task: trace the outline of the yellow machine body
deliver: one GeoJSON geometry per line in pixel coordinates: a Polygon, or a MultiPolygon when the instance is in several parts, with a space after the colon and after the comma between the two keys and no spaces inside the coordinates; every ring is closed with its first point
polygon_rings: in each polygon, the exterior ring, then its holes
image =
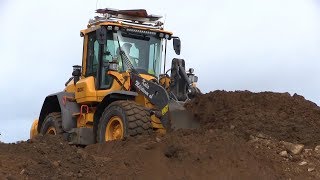
{"type": "MultiPolygon", "coordinates": [[[[67,82],[63,92],[66,94],[73,94],[72,98],[67,95],[61,97],[54,95],[46,98],[39,119],[36,119],[33,123],[30,132],[30,137],[32,138],[39,134],[44,122],[44,114],[48,115],[47,109],[52,101],[60,104],[51,111],[55,112],[59,109],[58,106],[65,106],[67,101],[74,102],[80,107],[80,111],[72,114],[72,118],[76,120],[76,127],[79,131],[83,130],[80,128],[90,129],[94,128],[94,119],[97,111],[97,107],[104,102],[105,97],[117,91],[125,91],[130,92],[132,86],[131,81],[131,70],[120,71],[114,70],[108,70],[105,74],[113,78],[109,87],[104,89],[98,88],[97,90],[97,81],[96,77],[87,75],[88,71],[87,66],[89,50],[89,35],[98,31],[103,28],[130,28],[137,32],[146,32],[150,34],[161,34],[161,44],[165,36],[167,41],[168,37],[172,37],[172,32],[166,31],[161,28],[154,28],[151,26],[143,26],[138,23],[136,24],[124,23],[121,21],[97,21],[94,23],[89,23],[86,29],[80,31],[80,36],[83,37],[83,50],[81,70],[81,73],[76,81],[75,78],[71,79],[67,82]],[[54,99],[55,96],[59,99],[58,100],[54,99]]],[[[160,85],[169,92],[171,80],[168,75],[160,75],[160,77],[146,73],[142,73],[138,76],[147,81],[157,82],[160,85]]],[[[157,107],[149,101],[145,94],[138,92],[138,93],[133,100],[136,104],[149,109],[153,109],[157,107]]],[[[151,114],[150,116],[152,127],[155,130],[161,133],[165,133],[166,130],[157,114],[151,114]]],[[[108,126],[115,128],[123,126],[122,122],[117,124],[119,117],[115,116],[113,119],[116,125],[108,124],[108,126]]],[[[168,105],[164,109],[160,109],[164,115],[168,110],[168,105]]],[[[64,117],[58,117],[62,122],[64,117]]],[[[195,86],[194,82],[191,86],[195,86]]]]}

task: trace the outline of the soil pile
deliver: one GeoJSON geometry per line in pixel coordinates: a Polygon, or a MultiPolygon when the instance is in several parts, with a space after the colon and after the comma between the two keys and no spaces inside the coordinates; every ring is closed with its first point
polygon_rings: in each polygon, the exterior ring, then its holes
{"type": "Polygon", "coordinates": [[[268,92],[260,93],[215,91],[195,98],[187,107],[194,112],[196,119],[200,121],[201,128],[194,130],[180,130],[161,136],[157,135],[132,137],[119,141],[90,145],[86,147],[71,146],[60,137],[56,136],[40,136],[35,139],[14,144],[0,144],[0,177],[11,179],[100,179],[214,179],[320,179],[320,173],[320,141],[320,134],[318,129],[320,121],[320,110],[318,106],[298,95],[291,96],[286,93],[274,93],[268,92]],[[300,146],[299,153],[295,150],[300,146]]]}
{"type": "Polygon", "coordinates": [[[96,164],[93,158],[89,156],[83,156],[82,149],[75,146],[71,146],[60,137],[58,136],[40,136],[34,139],[23,142],[8,144],[0,144],[0,176],[13,179],[21,179],[27,177],[37,179],[46,179],[50,177],[67,177],[77,175],[82,173],[83,174],[93,175],[91,169],[95,168],[96,164]]]}
{"type": "Polygon", "coordinates": [[[301,143],[308,146],[312,146],[320,144],[320,108],[314,103],[307,100],[302,96],[295,94],[291,97],[289,93],[274,93],[270,92],[254,93],[247,91],[228,92],[224,91],[214,91],[196,98],[189,104],[187,106],[195,115],[195,119],[198,119],[205,128],[214,128],[229,130],[234,128],[238,135],[248,140],[250,135],[257,135],[261,133],[274,138],[295,143],[301,143]]]}
{"type": "Polygon", "coordinates": [[[277,173],[271,163],[264,157],[257,157],[253,149],[247,146],[245,141],[233,136],[217,130],[213,130],[209,132],[195,131],[178,131],[162,137],[142,137],[130,138],[125,140],[87,146],[85,148],[70,146],[60,138],[48,136],[39,137],[34,141],[24,142],[16,144],[0,144],[0,175],[5,178],[18,179],[28,178],[35,179],[68,179],[72,178],[97,179],[97,178],[124,179],[207,179],[215,178],[220,179],[226,178],[231,179],[237,179],[240,177],[246,179],[277,179],[281,177],[281,174],[277,173]]]}

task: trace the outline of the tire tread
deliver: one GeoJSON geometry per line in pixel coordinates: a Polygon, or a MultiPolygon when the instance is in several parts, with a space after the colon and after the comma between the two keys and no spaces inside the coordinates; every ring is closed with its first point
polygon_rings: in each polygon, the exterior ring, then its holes
{"type": "MultiPolygon", "coordinates": [[[[120,100],[112,103],[105,109],[100,119],[100,121],[98,127],[98,132],[101,132],[105,126],[106,125],[101,124],[101,118],[103,118],[110,112],[107,110],[114,106],[121,108],[125,114],[126,120],[127,121],[123,123],[126,123],[127,131],[127,136],[135,136],[145,134],[149,134],[149,135],[153,133],[153,128],[151,122],[150,112],[144,107],[140,105],[133,101],[124,100],[120,100]]],[[[102,142],[101,136],[97,135],[97,142],[102,142]]]]}

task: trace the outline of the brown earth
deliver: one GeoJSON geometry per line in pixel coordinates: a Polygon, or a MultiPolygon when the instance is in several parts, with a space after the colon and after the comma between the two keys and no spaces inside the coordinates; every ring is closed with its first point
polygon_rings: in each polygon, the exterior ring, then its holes
{"type": "Polygon", "coordinates": [[[141,136],[108,143],[91,145],[84,148],[68,145],[61,137],[47,136],[40,136],[32,140],[11,144],[0,144],[0,176],[4,179],[102,179],[108,178],[113,179],[320,179],[320,150],[314,150],[315,146],[320,144],[320,107],[298,95],[291,96],[287,93],[273,93],[269,92],[253,93],[246,91],[233,92],[215,91],[195,98],[187,107],[194,112],[196,119],[200,121],[201,128],[194,130],[181,130],[169,133],[164,136],[141,136]],[[278,153],[287,150],[282,141],[306,145],[301,153],[295,154],[288,151],[288,154],[282,156],[278,153]]]}
{"type": "Polygon", "coordinates": [[[297,143],[301,143],[309,146],[320,145],[320,117],[320,108],[314,103],[303,98],[305,97],[295,94],[291,97],[289,93],[274,93],[270,92],[254,93],[247,91],[230,92],[222,91],[215,91],[195,98],[188,106],[189,109],[194,112],[195,116],[206,129],[210,128],[228,130],[232,126],[236,127],[234,130],[238,136],[240,136],[245,139],[248,139],[250,135],[255,135],[262,133],[277,139],[297,143]]]}

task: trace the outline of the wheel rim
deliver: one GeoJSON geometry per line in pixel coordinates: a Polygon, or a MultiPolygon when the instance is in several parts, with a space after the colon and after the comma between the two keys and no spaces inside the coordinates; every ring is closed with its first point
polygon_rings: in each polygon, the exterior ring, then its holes
{"type": "Polygon", "coordinates": [[[113,116],[108,123],[106,128],[105,139],[107,141],[115,140],[119,140],[123,138],[124,131],[123,126],[123,124],[121,118],[117,116],[113,116]]]}
{"type": "Polygon", "coordinates": [[[49,127],[46,133],[46,134],[55,135],[57,134],[56,129],[53,127],[49,127]]]}

